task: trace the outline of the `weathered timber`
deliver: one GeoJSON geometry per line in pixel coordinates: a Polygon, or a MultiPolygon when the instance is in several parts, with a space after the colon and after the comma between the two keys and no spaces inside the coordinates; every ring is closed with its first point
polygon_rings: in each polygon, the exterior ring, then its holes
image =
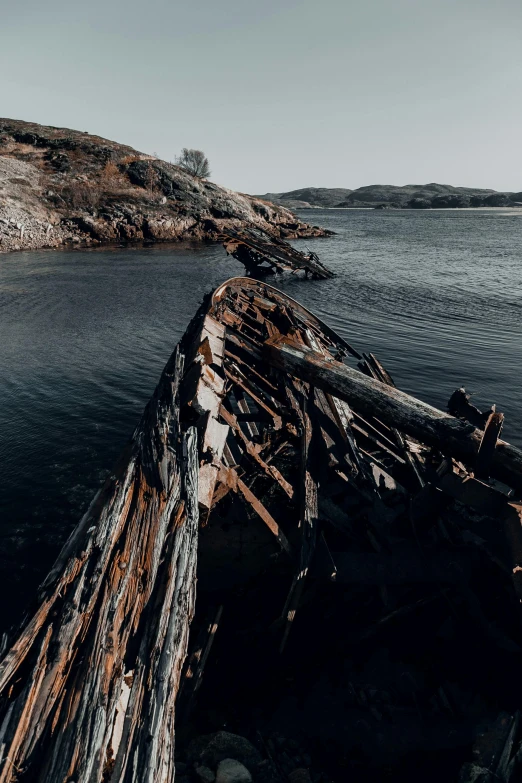
{"type": "Polygon", "coordinates": [[[516,770],[514,765],[516,752],[515,740],[520,720],[520,714],[517,710],[516,714],[500,713],[492,724],[479,734],[472,748],[473,761],[465,763],[460,772],[458,783],[505,783],[511,780],[513,774],[516,770]]]}
{"type": "Polygon", "coordinates": [[[490,414],[495,412],[495,405],[488,411],[484,412],[480,411],[477,407],[470,403],[470,400],[472,395],[466,392],[465,388],[461,387],[453,392],[447,404],[448,412],[453,416],[465,419],[479,429],[484,429],[485,425],[490,414]]]}
{"type": "MultiPolygon", "coordinates": [[[[391,428],[391,433],[400,449],[403,456],[410,468],[415,483],[421,488],[425,485],[425,481],[421,474],[421,467],[415,454],[411,452],[409,444],[397,428],[391,428]]],[[[372,353],[364,354],[364,363],[365,369],[370,376],[391,387],[397,388],[392,378],[379,361],[372,353]]]]}
{"type": "Polygon", "coordinates": [[[268,758],[250,770],[253,779],[294,779],[293,760],[271,740],[270,713],[289,737],[307,727],[311,746],[322,757],[329,779],[381,779],[384,766],[391,783],[424,773],[440,758],[440,780],[456,780],[460,767],[470,780],[518,781],[522,772],[522,732],[515,708],[522,704],[519,673],[522,662],[522,506],[517,495],[522,483],[518,452],[498,440],[503,415],[491,412],[485,432],[401,393],[374,354],[361,355],[319,319],[281,291],[248,278],[234,278],[206,297],[169,363],[122,460],[66,546],[40,591],[41,606],[23,625],[0,663],[0,781],[66,783],[172,783],[176,740],[176,778],[196,760],[187,747],[198,724],[237,727],[251,738],[258,736],[257,715],[265,715],[268,758]],[[339,361],[349,354],[359,360],[365,374],[351,370],[339,361]],[[190,622],[195,613],[190,659],[184,668],[190,622]],[[462,767],[472,743],[476,748],[474,764],[462,767]]]}
{"type": "Polygon", "coordinates": [[[40,591],[41,605],[0,664],[0,708],[4,714],[1,730],[0,782],[20,780],[20,769],[31,781],[101,781],[104,771],[114,768],[111,781],[171,781],[174,761],[174,702],[194,605],[197,526],[197,474],[194,430],[180,436],[178,390],[184,359],[178,351],[167,365],[157,389],[114,475],[109,478],[64,548],[40,591]],[[140,644],[129,654],[137,633],[140,644]],[[31,676],[20,676],[30,666],[31,676]]]}
{"type": "Polygon", "coordinates": [[[298,568],[293,580],[283,613],[286,623],[280,648],[281,652],[286,644],[290,630],[296,614],[306,578],[314,555],[318,532],[318,490],[315,466],[315,454],[312,446],[314,410],[314,392],[312,388],[304,401],[301,417],[302,425],[301,448],[301,468],[302,476],[301,481],[300,514],[301,542],[298,568]]]}
{"type": "Polygon", "coordinates": [[[485,425],[483,434],[477,455],[474,471],[477,477],[485,479],[489,478],[490,467],[495,451],[498,439],[502,429],[504,421],[504,415],[501,413],[492,412],[488,418],[485,425]]]}
{"type": "Polygon", "coordinates": [[[247,229],[239,230],[227,229],[220,237],[226,252],[239,260],[251,274],[262,274],[269,270],[279,272],[289,271],[293,273],[304,269],[306,276],[310,274],[313,278],[321,279],[333,277],[333,273],[323,264],[319,260],[315,253],[305,254],[297,250],[285,241],[247,229]]]}
{"type": "Polygon", "coordinates": [[[223,607],[221,604],[212,614],[210,619],[205,625],[200,634],[200,639],[195,649],[191,654],[184,671],[182,683],[179,690],[181,701],[181,707],[184,719],[188,717],[194,706],[194,702],[197,692],[201,685],[205,666],[211,651],[220,622],[223,611],[223,607]]]}
{"type": "MultiPolygon", "coordinates": [[[[328,359],[303,345],[267,341],[265,350],[267,358],[273,365],[322,389],[342,399],[365,415],[377,415],[384,423],[397,428],[444,453],[449,453],[466,462],[474,462],[479,450],[482,439],[482,432],[466,422],[455,418],[403,392],[364,375],[333,359],[328,359]]],[[[491,463],[491,475],[522,491],[522,451],[503,441],[498,441],[491,463]]]]}
{"type": "Polygon", "coordinates": [[[257,462],[264,472],[272,477],[278,483],[289,498],[293,497],[294,492],[293,488],[276,467],[268,464],[260,456],[260,447],[253,444],[244,434],[241,429],[235,416],[222,407],[220,411],[220,415],[225,421],[236,433],[244,445],[247,452],[255,462],[257,462]]]}

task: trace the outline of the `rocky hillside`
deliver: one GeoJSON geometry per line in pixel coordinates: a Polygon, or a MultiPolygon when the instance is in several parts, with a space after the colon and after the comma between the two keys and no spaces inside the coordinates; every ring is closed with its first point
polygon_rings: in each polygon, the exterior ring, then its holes
{"type": "Polygon", "coordinates": [[[522,201],[522,193],[503,193],[492,190],[450,186],[436,183],[431,183],[424,185],[410,185],[402,186],[376,185],[366,186],[353,190],[318,188],[309,188],[277,194],[267,194],[261,198],[292,208],[321,208],[329,207],[346,208],[365,207],[416,208],[479,207],[512,206],[519,205],[522,201]]]}
{"type": "Polygon", "coordinates": [[[459,207],[478,206],[503,206],[498,197],[505,194],[499,194],[492,190],[460,187],[435,183],[430,183],[425,185],[415,185],[397,186],[379,185],[365,186],[353,191],[349,196],[336,206],[343,207],[368,207],[383,206],[399,208],[459,207]]]}
{"type": "Polygon", "coordinates": [[[237,193],[188,174],[179,167],[139,152],[129,147],[87,133],[0,118],[0,251],[58,246],[69,243],[91,245],[114,242],[169,241],[184,239],[212,239],[226,226],[257,226],[273,236],[285,238],[324,235],[322,229],[301,222],[289,210],[247,195],[237,193]]]}
{"type": "Polygon", "coordinates": [[[334,207],[347,198],[352,192],[351,190],[339,188],[315,188],[309,187],[282,193],[270,193],[257,197],[285,207],[289,209],[306,208],[325,208],[334,207]]]}

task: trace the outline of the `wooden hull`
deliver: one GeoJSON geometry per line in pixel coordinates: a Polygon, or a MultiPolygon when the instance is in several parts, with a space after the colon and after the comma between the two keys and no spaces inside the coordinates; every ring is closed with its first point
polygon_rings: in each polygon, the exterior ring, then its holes
{"type": "MultiPolygon", "coordinates": [[[[190,626],[195,609],[198,530],[203,529],[199,582],[215,578],[216,539],[212,537],[213,511],[229,503],[231,521],[241,517],[264,531],[290,576],[287,594],[281,596],[279,646],[285,649],[309,578],[348,584],[404,586],[405,581],[452,584],[461,578],[447,575],[448,547],[443,535],[432,533],[433,493],[457,505],[466,526],[468,506],[492,515],[503,527],[510,555],[503,555],[503,567],[513,574],[515,596],[522,558],[521,506],[484,481],[478,482],[455,456],[471,468],[481,447],[482,432],[439,411],[430,414],[457,433],[453,441],[437,426],[438,440],[421,437],[429,428],[421,404],[402,394],[402,420],[390,401],[401,394],[373,355],[363,356],[298,303],[268,285],[246,278],[233,278],[206,299],[168,363],[126,451],[63,550],[38,594],[39,608],[25,623],[0,665],[0,783],[11,781],[166,783],[173,780],[176,701],[181,685],[184,711],[192,707],[216,627],[185,667],[190,626]],[[411,552],[412,543],[424,548],[425,567],[420,569],[411,552]],[[416,430],[410,427],[403,414],[411,403],[416,411],[416,430]],[[346,542],[336,559],[329,544],[329,535],[346,542]],[[363,373],[345,368],[344,357],[358,360],[363,373]],[[402,559],[406,577],[397,577],[396,563],[402,559]],[[323,567],[309,576],[320,555],[323,567]]],[[[512,460],[505,469],[506,444],[501,445],[503,463],[494,450],[489,461],[494,474],[501,462],[500,477],[520,488],[520,454],[509,447],[512,460]]],[[[256,543],[242,548],[240,556],[261,570],[271,563],[256,543]]],[[[232,559],[233,529],[223,559],[225,571],[241,567],[232,559]]]]}

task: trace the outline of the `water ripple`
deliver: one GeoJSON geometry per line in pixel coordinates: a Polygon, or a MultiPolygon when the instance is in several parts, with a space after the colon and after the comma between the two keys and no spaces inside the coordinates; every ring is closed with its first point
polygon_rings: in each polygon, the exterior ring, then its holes
{"type": "MultiPolygon", "coordinates": [[[[0,256],[0,542],[0,589],[16,595],[0,624],[12,618],[48,569],[57,551],[132,432],[168,358],[205,293],[226,278],[244,272],[239,264],[212,245],[84,251],[46,251],[0,256]]],[[[520,255],[520,223],[502,212],[416,212],[313,211],[313,222],[333,228],[335,237],[307,241],[338,274],[334,279],[309,283],[290,276],[275,282],[314,311],[360,349],[377,353],[401,388],[443,408],[456,385],[466,384],[480,406],[495,403],[507,414],[506,437],[522,447],[522,390],[517,376],[522,358],[522,281],[520,255]]]]}

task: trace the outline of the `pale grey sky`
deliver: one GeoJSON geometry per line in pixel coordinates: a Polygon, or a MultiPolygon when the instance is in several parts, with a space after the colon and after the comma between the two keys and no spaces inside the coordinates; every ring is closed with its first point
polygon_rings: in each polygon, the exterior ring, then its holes
{"type": "Polygon", "coordinates": [[[522,0],[209,0],[81,0],[0,0],[0,116],[89,131],[172,161],[183,146],[202,148],[210,158],[213,181],[250,193],[291,190],[303,186],[356,188],[362,185],[436,182],[522,191],[522,0]]]}

